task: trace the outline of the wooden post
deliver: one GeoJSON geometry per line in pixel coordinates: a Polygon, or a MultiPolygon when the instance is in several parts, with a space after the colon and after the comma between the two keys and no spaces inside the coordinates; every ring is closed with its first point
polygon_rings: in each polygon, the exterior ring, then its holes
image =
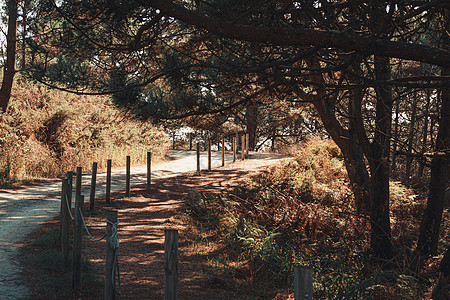
{"type": "Polygon", "coordinates": [[[151,185],[151,160],[152,154],[151,152],[147,152],[147,191],[150,191],[151,185]]]}
{"type": "Polygon", "coordinates": [[[110,195],[111,187],[111,174],[112,162],[109,158],[109,160],[107,160],[107,170],[106,187],[106,203],[109,204],[111,203],[110,195]]]}
{"type": "Polygon", "coordinates": [[[105,300],[115,299],[115,295],[114,278],[113,269],[114,267],[116,252],[118,250],[113,248],[110,242],[113,231],[112,230],[112,224],[108,223],[110,222],[114,224],[117,222],[117,211],[108,211],[106,219],[110,221],[107,222],[106,231],[106,256],[105,279],[105,300]]]}
{"type": "Polygon", "coordinates": [[[77,200],[81,195],[82,176],[82,167],[77,167],[76,176],[76,188],[75,199],[77,200]]]}
{"type": "Polygon", "coordinates": [[[175,150],[175,131],[173,131],[172,134],[172,150],[175,150]]]}
{"type": "Polygon", "coordinates": [[[246,139],[245,148],[246,156],[248,159],[249,149],[249,134],[247,133],[245,134],[246,138],[245,141],[246,139]]]}
{"type": "Polygon", "coordinates": [[[68,187],[67,193],[68,199],[68,205],[69,209],[71,209],[72,199],[73,181],[73,171],[72,173],[71,171],[67,173],[68,187]]]}
{"type": "Polygon", "coordinates": [[[74,231],[73,254],[72,282],[72,287],[76,290],[80,290],[81,280],[81,256],[83,225],[81,213],[82,214],[84,199],[84,195],[80,195],[76,198],[75,207],[75,216],[74,231]]]}
{"type": "Polygon", "coordinates": [[[60,219],[61,227],[60,225],[61,231],[61,254],[65,263],[68,261],[69,251],[69,237],[70,219],[68,203],[68,194],[69,186],[68,179],[64,178],[62,181],[61,207],[61,221],[60,219]]]}
{"type": "Polygon", "coordinates": [[[222,152],[222,168],[225,164],[225,139],[226,138],[222,137],[222,150],[221,148],[222,152]]]}
{"type": "Polygon", "coordinates": [[[239,151],[239,132],[236,132],[236,153],[240,152],[239,151]]]}
{"type": "Polygon", "coordinates": [[[244,160],[245,160],[245,135],[242,135],[241,140],[241,159],[244,160]]]}
{"type": "Polygon", "coordinates": [[[178,261],[177,257],[178,253],[178,231],[173,229],[165,229],[165,241],[164,264],[164,272],[165,270],[164,278],[164,300],[176,300],[178,295],[177,285],[178,281],[178,261]]]}
{"type": "Polygon", "coordinates": [[[237,161],[236,160],[236,137],[233,137],[232,148],[233,146],[233,162],[237,161]]]}
{"type": "Polygon", "coordinates": [[[91,183],[90,192],[90,199],[89,210],[92,211],[94,210],[95,206],[95,196],[96,184],[97,166],[98,166],[97,162],[93,162],[92,169],[91,183]]]}
{"type": "Polygon", "coordinates": [[[192,134],[193,133],[189,132],[189,150],[192,151],[192,134]]]}
{"type": "Polygon", "coordinates": [[[130,183],[131,173],[130,175],[131,161],[130,156],[126,156],[126,197],[130,197],[130,183]]]}
{"type": "Polygon", "coordinates": [[[300,300],[313,299],[312,293],[313,291],[313,282],[312,275],[313,271],[311,267],[307,266],[294,266],[294,300],[300,300]]]}
{"type": "Polygon", "coordinates": [[[200,165],[200,145],[201,144],[197,143],[197,175],[200,175],[200,170],[201,172],[200,165]]]}
{"type": "Polygon", "coordinates": [[[211,141],[212,140],[208,139],[208,171],[211,171],[212,167],[211,166],[211,141]]]}

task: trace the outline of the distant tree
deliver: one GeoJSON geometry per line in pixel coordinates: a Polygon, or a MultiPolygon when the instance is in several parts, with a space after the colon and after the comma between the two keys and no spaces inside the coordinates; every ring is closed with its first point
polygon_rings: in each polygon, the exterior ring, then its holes
{"type": "Polygon", "coordinates": [[[3,68],[3,73],[2,84],[0,90],[0,107],[4,113],[7,108],[10,100],[12,88],[16,71],[15,67],[16,63],[16,49],[17,29],[18,7],[18,0],[7,0],[6,5],[6,10],[8,18],[8,26],[6,38],[7,42],[6,49],[6,62],[3,68]]]}

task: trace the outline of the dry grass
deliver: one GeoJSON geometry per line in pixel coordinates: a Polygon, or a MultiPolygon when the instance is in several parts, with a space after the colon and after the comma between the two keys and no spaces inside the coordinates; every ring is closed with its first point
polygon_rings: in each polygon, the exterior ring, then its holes
{"type": "Polygon", "coordinates": [[[163,132],[149,123],[138,121],[114,108],[107,97],[79,96],[48,89],[38,85],[23,81],[15,85],[8,113],[0,114],[0,185],[42,177],[51,178],[80,166],[87,170],[91,168],[92,162],[97,161],[100,169],[105,168],[107,159],[111,159],[116,166],[125,164],[125,156],[130,155],[134,164],[145,162],[147,151],[152,151],[154,158],[161,157],[167,148],[167,138],[163,132]]]}

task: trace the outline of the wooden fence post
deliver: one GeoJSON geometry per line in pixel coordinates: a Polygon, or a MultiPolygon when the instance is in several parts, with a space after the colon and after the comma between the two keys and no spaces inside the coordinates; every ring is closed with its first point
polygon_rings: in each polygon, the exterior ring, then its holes
{"type": "Polygon", "coordinates": [[[97,162],[93,162],[92,169],[91,184],[90,191],[90,195],[89,210],[92,211],[94,210],[95,204],[95,196],[96,184],[97,166],[98,166],[97,162]]]}
{"type": "Polygon", "coordinates": [[[151,160],[152,154],[151,152],[147,152],[147,191],[150,191],[151,185],[151,160]]]}
{"type": "Polygon", "coordinates": [[[126,197],[130,197],[130,182],[131,176],[130,172],[131,164],[131,160],[130,156],[126,156],[126,197]]]}
{"type": "Polygon", "coordinates": [[[241,159],[244,160],[245,160],[245,135],[242,135],[241,140],[241,159]]]}
{"type": "Polygon", "coordinates": [[[197,175],[199,176],[201,171],[200,164],[200,143],[197,143],[197,175]]]}
{"type": "Polygon", "coordinates": [[[68,173],[67,171],[68,188],[67,192],[68,200],[68,205],[69,209],[71,209],[72,201],[73,182],[73,172],[69,171],[68,173]]]}
{"type": "Polygon", "coordinates": [[[173,131],[172,134],[172,150],[175,150],[175,131],[173,131]]]}
{"type": "Polygon", "coordinates": [[[76,186],[75,199],[77,200],[81,195],[82,176],[82,167],[77,167],[76,172],[76,186]]]}
{"type": "Polygon", "coordinates": [[[208,171],[211,171],[212,167],[211,169],[211,141],[212,140],[208,139],[208,171]]]}
{"type": "Polygon", "coordinates": [[[116,254],[117,249],[113,248],[110,242],[113,232],[113,226],[111,223],[115,224],[117,221],[117,211],[108,211],[106,219],[110,221],[107,222],[106,231],[106,256],[105,279],[105,299],[108,300],[115,299],[115,294],[114,277],[113,270],[115,262],[116,254]]]}
{"type": "Polygon", "coordinates": [[[111,187],[111,176],[112,160],[110,159],[108,160],[107,161],[107,170],[106,187],[106,203],[109,204],[111,203],[110,195],[111,187]]]}
{"type": "Polygon", "coordinates": [[[82,216],[81,216],[83,208],[84,200],[84,195],[80,195],[76,198],[75,207],[75,216],[74,231],[73,254],[73,258],[72,281],[72,287],[76,290],[80,290],[81,280],[81,256],[83,225],[82,216]]]}
{"type": "Polygon", "coordinates": [[[189,132],[189,150],[192,151],[192,134],[193,133],[189,132]]]}
{"type": "Polygon", "coordinates": [[[233,137],[232,148],[233,146],[233,162],[237,161],[236,160],[236,137],[233,137]]]}
{"type": "Polygon", "coordinates": [[[61,207],[61,218],[60,222],[61,224],[60,228],[61,232],[61,252],[64,262],[68,262],[69,250],[69,236],[70,218],[69,211],[70,207],[68,205],[68,196],[69,186],[68,179],[64,178],[62,181],[61,207]]]}
{"type": "Polygon", "coordinates": [[[249,149],[249,134],[247,133],[244,135],[246,136],[246,140],[245,147],[246,156],[248,159],[249,149]]]}
{"type": "Polygon", "coordinates": [[[225,164],[225,139],[226,138],[222,137],[222,150],[221,148],[222,152],[222,168],[225,164]]]}
{"type": "Polygon", "coordinates": [[[177,257],[178,253],[178,231],[173,229],[165,229],[165,241],[164,264],[164,271],[165,269],[164,278],[164,300],[176,300],[178,295],[177,285],[178,281],[178,261],[177,257]]]}
{"type": "Polygon", "coordinates": [[[294,300],[300,300],[313,299],[312,295],[313,291],[313,282],[312,275],[313,271],[311,267],[307,266],[294,266],[294,300]]]}

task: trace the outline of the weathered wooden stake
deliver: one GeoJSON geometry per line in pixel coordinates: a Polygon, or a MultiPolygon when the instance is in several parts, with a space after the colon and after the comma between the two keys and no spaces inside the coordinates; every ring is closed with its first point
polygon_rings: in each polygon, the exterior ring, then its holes
{"type": "Polygon", "coordinates": [[[92,211],[94,210],[95,206],[95,198],[96,184],[97,166],[98,166],[97,162],[93,162],[92,169],[91,184],[90,191],[90,195],[89,210],[92,211]]]}
{"type": "Polygon", "coordinates": [[[147,191],[150,191],[151,187],[151,160],[152,154],[151,152],[147,152],[147,191]]]}
{"type": "Polygon", "coordinates": [[[75,199],[78,199],[81,195],[82,176],[82,167],[77,167],[76,172],[76,186],[75,199]]]}
{"type": "Polygon", "coordinates": [[[294,296],[295,300],[300,300],[313,299],[312,292],[313,294],[313,284],[312,275],[313,271],[311,267],[307,266],[294,266],[294,296]]]}
{"type": "MultiPolygon", "coordinates": [[[[110,300],[115,299],[115,295],[114,278],[113,269],[114,267],[116,252],[118,250],[113,248],[110,242],[112,234],[112,225],[107,221],[106,238],[106,257],[105,280],[105,300],[110,300]]],[[[106,218],[112,223],[117,223],[117,211],[109,211],[106,218]]]]}
{"type": "Polygon", "coordinates": [[[208,171],[211,171],[212,167],[211,166],[211,141],[212,140],[208,139],[208,171]]]}
{"type": "Polygon", "coordinates": [[[108,159],[110,160],[107,160],[107,170],[106,187],[106,194],[105,192],[106,198],[106,203],[109,204],[111,203],[110,195],[111,187],[111,176],[112,160],[108,159]]]}
{"type": "Polygon", "coordinates": [[[126,197],[130,197],[130,183],[131,173],[130,175],[131,161],[130,156],[126,156],[126,197]]]}
{"type": "Polygon", "coordinates": [[[165,272],[164,277],[164,300],[176,300],[178,295],[178,289],[177,285],[178,281],[178,261],[177,257],[178,253],[178,231],[173,229],[165,229],[165,243],[164,264],[164,268],[165,272]]]}
{"type": "Polygon", "coordinates": [[[71,171],[67,173],[68,187],[67,193],[68,199],[69,210],[70,209],[71,209],[72,200],[73,182],[73,171],[72,173],[71,171]]]}
{"type": "Polygon", "coordinates": [[[233,137],[232,148],[233,146],[233,162],[237,161],[236,160],[236,137],[233,137]]]}
{"type": "Polygon", "coordinates": [[[245,160],[245,135],[242,135],[241,140],[241,159],[244,160],[245,160]]]}
{"type": "Polygon", "coordinates": [[[225,164],[225,139],[226,138],[222,137],[222,150],[221,148],[222,152],[222,168],[225,164]]]}
{"type": "Polygon", "coordinates": [[[68,195],[69,185],[68,181],[65,177],[62,181],[61,205],[61,221],[60,219],[61,224],[60,229],[61,227],[61,252],[64,262],[68,262],[69,250],[69,235],[70,219],[68,203],[68,195]]]}
{"type": "Polygon", "coordinates": [[[197,143],[197,175],[200,175],[200,170],[201,172],[200,165],[200,145],[201,144],[197,143]]]}
{"type": "Polygon", "coordinates": [[[192,134],[190,131],[189,136],[189,150],[192,151],[192,134]]]}
{"type": "Polygon", "coordinates": [[[247,133],[245,134],[246,138],[245,141],[246,139],[245,148],[246,156],[248,159],[249,149],[249,134],[247,133]]]}
{"type": "Polygon", "coordinates": [[[175,132],[172,132],[172,150],[175,150],[175,132]]]}
{"type": "Polygon", "coordinates": [[[72,281],[72,287],[76,290],[80,290],[81,280],[81,256],[83,225],[81,213],[82,214],[84,199],[84,195],[80,195],[76,198],[75,207],[75,216],[74,231],[73,258],[72,281]]]}

